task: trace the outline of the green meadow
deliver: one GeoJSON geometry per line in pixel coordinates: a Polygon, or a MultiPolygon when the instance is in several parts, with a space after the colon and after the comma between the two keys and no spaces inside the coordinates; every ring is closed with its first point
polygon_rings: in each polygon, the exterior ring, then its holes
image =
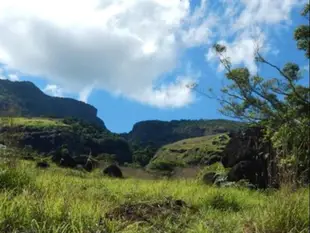
{"type": "Polygon", "coordinates": [[[240,188],[219,188],[202,184],[198,179],[176,179],[146,180],[135,177],[129,177],[122,179],[115,179],[104,177],[98,169],[91,173],[78,170],[63,169],[55,166],[45,169],[35,168],[35,162],[3,158],[0,167],[0,232],[29,233],[121,233],[154,232],[171,233],[175,232],[198,233],[216,233],[220,232],[243,233],[308,233],[309,219],[309,188],[303,188],[296,190],[287,186],[277,190],[253,191],[240,188]]]}

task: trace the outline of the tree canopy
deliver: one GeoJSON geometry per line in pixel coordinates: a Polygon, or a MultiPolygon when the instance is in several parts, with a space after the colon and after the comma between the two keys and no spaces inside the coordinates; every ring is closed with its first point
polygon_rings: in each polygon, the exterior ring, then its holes
{"type": "MultiPolygon", "coordinates": [[[[244,67],[233,68],[229,58],[226,55],[227,48],[220,44],[215,44],[214,49],[221,63],[226,71],[226,79],[229,84],[224,86],[221,90],[221,96],[217,95],[211,90],[212,98],[216,98],[222,104],[221,113],[227,116],[239,119],[264,126],[266,130],[266,135],[272,142],[277,151],[276,161],[283,171],[293,174],[295,180],[303,176],[307,175],[309,159],[309,134],[310,118],[309,114],[310,102],[310,93],[309,86],[302,85],[300,81],[305,78],[298,64],[291,62],[286,63],[282,68],[269,61],[260,53],[259,49],[256,50],[255,59],[258,64],[266,65],[278,73],[278,77],[262,77],[259,73],[255,74],[251,74],[248,68],[244,67]]],[[[310,4],[306,4],[301,14],[309,23],[297,27],[294,34],[298,49],[305,52],[306,57],[309,59],[310,37],[309,14],[310,8],[310,4]]]]}

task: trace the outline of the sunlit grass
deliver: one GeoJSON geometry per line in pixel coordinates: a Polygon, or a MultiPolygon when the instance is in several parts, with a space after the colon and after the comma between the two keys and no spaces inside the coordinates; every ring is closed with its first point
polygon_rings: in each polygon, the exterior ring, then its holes
{"type": "Polygon", "coordinates": [[[40,127],[51,127],[56,126],[60,127],[63,126],[67,126],[61,120],[44,118],[36,118],[16,117],[1,117],[0,119],[0,123],[1,125],[16,126],[21,126],[40,127]]]}
{"type": "Polygon", "coordinates": [[[177,232],[195,232],[199,233],[212,232],[241,232],[258,233],[307,232],[309,221],[308,217],[309,195],[309,189],[301,189],[295,192],[285,189],[275,192],[267,193],[243,189],[225,188],[220,189],[215,187],[203,185],[195,180],[161,180],[113,179],[102,177],[99,170],[89,173],[59,168],[53,165],[50,169],[44,170],[36,169],[34,164],[30,162],[19,162],[11,175],[10,182],[16,175],[23,185],[18,193],[14,191],[14,187],[7,186],[0,190],[0,232],[49,232],[53,233],[60,232],[77,232],[81,233],[92,232],[177,232]],[[156,202],[169,197],[176,199],[181,199],[198,210],[194,213],[186,212],[180,216],[177,222],[168,218],[166,220],[152,219],[152,224],[134,223],[128,223],[117,220],[108,220],[103,217],[109,210],[125,203],[156,202]],[[22,173],[26,172],[28,176],[21,176],[18,171],[22,173]]]}

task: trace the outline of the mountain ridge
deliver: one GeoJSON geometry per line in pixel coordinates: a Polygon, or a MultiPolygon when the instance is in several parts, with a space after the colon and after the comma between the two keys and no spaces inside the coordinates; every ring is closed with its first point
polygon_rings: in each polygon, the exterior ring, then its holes
{"type": "Polygon", "coordinates": [[[7,80],[0,80],[0,116],[12,116],[35,117],[50,117],[59,118],[74,117],[100,126],[106,128],[104,123],[97,115],[97,109],[93,106],[83,102],[71,98],[55,97],[47,95],[34,84],[29,81],[24,81],[14,82],[7,80]]]}

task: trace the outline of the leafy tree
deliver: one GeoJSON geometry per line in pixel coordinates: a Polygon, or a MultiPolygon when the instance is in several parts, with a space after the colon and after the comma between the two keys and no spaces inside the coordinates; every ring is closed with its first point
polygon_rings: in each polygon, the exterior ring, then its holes
{"type": "MultiPolygon", "coordinates": [[[[309,133],[310,119],[309,115],[310,99],[310,92],[309,87],[300,84],[300,80],[304,78],[298,65],[291,62],[287,63],[282,69],[264,58],[257,49],[255,58],[257,63],[266,65],[278,72],[279,77],[273,78],[265,78],[257,74],[253,75],[247,68],[233,68],[229,58],[226,55],[226,47],[219,44],[215,44],[214,49],[218,56],[221,63],[226,71],[226,77],[229,83],[221,89],[222,95],[218,96],[210,89],[211,97],[218,99],[222,106],[221,113],[227,116],[262,125],[266,127],[266,135],[272,142],[277,151],[276,156],[273,160],[276,160],[282,174],[289,174],[292,179],[296,180],[302,177],[307,177],[309,158],[309,133]]],[[[310,29],[309,25],[301,25],[295,31],[295,37],[298,49],[302,50],[306,52],[306,57],[309,58],[309,47],[310,29]]],[[[310,7],[307,3],[301,14],[309,21],[309,11],[310,7]]]]}
{"type": "Polygon", "coordinates": [[[310,58],[310,50],[309,52],[310,44],[310,19],[309,15],[310,9],[310,5],[308,2],[303,9],[303,10],[301,13],[302,17],[303,15],[307,21],[307,23],[308,24],[299,26],[295,31],[294,37],[297,42],[297,45],[298,49],[303,50],[307,53],[305,54],[307,58],[310,58]]]}

